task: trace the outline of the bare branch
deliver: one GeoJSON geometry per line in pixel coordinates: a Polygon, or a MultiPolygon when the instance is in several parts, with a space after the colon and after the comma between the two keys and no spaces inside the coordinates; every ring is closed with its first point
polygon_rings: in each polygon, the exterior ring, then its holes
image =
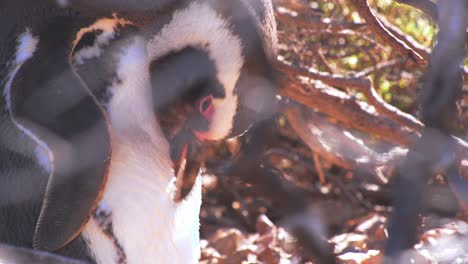
{"type": "Polygon", "coordinates": [[[324,73],[311,69],[307,70],[293,66],[281,65],[282,71],[291,73],[290,78],[297,74],[319,80],[329,85],[344,88],[353,88],[363,93],[366,97],[371,105],[375,107],[377,111],[404,126],[416,130],[422,129],[422,123],[412,116],[399,110],[399,109],[385,102],[374,89],[372,82],[370,78],[359,78],[364,74],[356,74],[360,77],[346,77],[341,75],[324,73]]]}
{"type": "Polygon", "coordinates": [[[428,62],[424,60],[423,56],[409,46],[403,41],[389,31],[382,23],[374,14],[367,0],[349,0],[349,2],[355,6],[359,14],[366,22],[370,30],[378,36],[387,44],[403,55],[407,56],[415,62],[424,65],[428,62]]]}
{"type": "Polygon", "coordinates": [[[430,51],[422,45],[412,38],[406,34],[401,30],[397,27],[389,22],[385,19],[385,18],[381,17],[379,19],[386,28],[388,30],[397,38],[402,41],[412,49],[416,51],[426,62],[426,64],[429,60],[430,55],[430,51]]]}
{"type": "Polygon", "coordinates": [[[343,124],[347,127],[353,128],[370,134],[377,135],[389,141],[400,145],[407,146],[417,139],[417,133],[406,130],[402,131],[400,126],[391,120],[379,117],[376,113],[363,103],[348,95],[336,90],[335,91],[323,89],[311,89],[308,94],[301,92],[302,86],[296,83],[289,83],[285,80],[286,86],[280,91],[281,95],[314,109],[318,109],[322,113],[331,116],[343,124]]]}
{"type": "Polygon", "coordinates": [[[360,92],[364,94],[371,105],[375,107],[380,113],[399,123],[404,126],[408,127],[412,129],[420,129],[424,126],[420,121],[411,115],[403,112],[397,108],[385,102],[376,91],[374,87],[370,78],[368,78],[369,82],[369,85],[358,87],[360,92]]]}

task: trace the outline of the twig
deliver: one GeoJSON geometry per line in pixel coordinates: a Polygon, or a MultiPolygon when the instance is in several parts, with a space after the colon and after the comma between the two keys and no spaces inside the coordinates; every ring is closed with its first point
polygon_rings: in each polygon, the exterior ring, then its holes
{"type": "Polygon", "coordinates": [[[320,161],[320,157],[316,154],[314,152],[313,157],[314,163],[319,179],[320,183],[323,184],[326,182],[324,172],[322,168],[321,162],[320,161]]]}
{"type": "Polygon", "coordinates": [[[299,14],[295,15],[290,13],[285,10],[280,9],[276,13],[276,19],[281,23],[289,24],[298,26],[302,29],[315,30],[327,30],[332,32],[336,32],[347,29],[354,30],[359,30],[365,27],[365,23],[359,23],[337,22],[328,22],[324,21],[320,18],[315,17],[311,17],[299,14]]]}
{"type": "Polygon", "coordinates": [[[324,54],[323,50],[320,48],[318,48],[317,51],[318,57],[324,66],[327,70],[329,72],[333,74],[336,74],[335,69],[332,68],[324,54]]]}
{"type": "Polygon", "coordinates": [[[410,47],[403,41],[390,32],[374,14],[367,0],[349,0],[349,2],[355,6],[359,14],[366,22],[370,30],[378,36],[387,44],[403,55],[407,56],[415,62],[424,65],[428,64],[420,54],[410,47]]]}
{"type": "Polygon", "coordinates": [[[429,60],[430,55],[430,51],[411,37],[406,34],[399,28],[389,22],[383,17],[379,17],[379,19],[385,27],[388,30],[395,36],[400,40],[402,41],[412,49],[416,51],[425,60],[426,64],[429,60]]]}
{"type": "Polygon", "coordinates": [[[403,59],[399,58],[396,59],[387,61],[380,63],[378,63],[372,66],[354,74],[354,75],[356,78],[360,78],[365,76],[369,76],[369,75],[383,70],[387,68],[394,67],[405,62],[403,59]]]}
{"type": "Polygon", "coordinates": [[[275,4],[279,6],[282,6],[288,9],[305,14],[307,16],[312,17],[316,17],[316,16],[320,17],[324,14],[313,10],[309,7],[301,0],[275,0],[275,4]]]}
{"type": "Polygon", "coordinates": [[[395,107],[385,102],[376,91],[372,81],[369,77],[370,85],[366,86],[359,87],[359,91],[363,93],[366,97],[370,104],[376,108],[379,112],[393,120],[405,126],[415,130],[423,128],[423,124],[417,119],[411,115],[402,111],[395,107]]]}
{"type": "Polygon", "coordinates": [[[323,29],[321,30],[309,30],[308,33],[316,34],[320,34],[322,35],[327,34],[335,36],[343,36],[347,37],[349,36],[361,38],[381,49],[384,50],[384,46],[374,40],[373,38],[369,37],[367,33],[352,30],[348,29],[338,30],[340,31],[334,31],[327,29],[323,29]]]}

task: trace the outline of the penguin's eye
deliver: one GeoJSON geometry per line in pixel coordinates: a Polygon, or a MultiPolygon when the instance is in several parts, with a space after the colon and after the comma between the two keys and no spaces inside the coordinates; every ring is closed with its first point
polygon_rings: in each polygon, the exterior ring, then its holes
{"type": "Polygon", "coordinates": [[[199,106],[199,110],[203,115],[206,119],[211,120],[214,110],[213,100],[213,96],[211,95],[209,95],[200,100],[199,106]]]}

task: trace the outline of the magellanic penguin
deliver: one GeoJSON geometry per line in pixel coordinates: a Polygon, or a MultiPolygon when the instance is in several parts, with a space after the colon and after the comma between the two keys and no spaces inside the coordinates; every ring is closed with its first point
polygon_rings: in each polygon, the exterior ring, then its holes
{"type": "Polygon", "coordinates": [[[199,236],[199,213],[201,202],[201,185],[199,148],[206,141],[226,139],[241,134],[274,99],[272,62],[276,55],[276,29],[271,1],[267,0],[185,0],[135,1],[133,7],[123,0],[3,0],[0,4],[0,221],[0,243],[46,251],[94,263],[197,263],[200,255],[199,236]]]}

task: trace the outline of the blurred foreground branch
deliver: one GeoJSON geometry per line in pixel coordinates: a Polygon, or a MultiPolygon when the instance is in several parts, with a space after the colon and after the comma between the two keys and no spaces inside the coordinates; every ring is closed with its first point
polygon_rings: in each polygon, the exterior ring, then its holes
{"type": "Polygon", "coordinates": [[[412,248],[417,240],[418,234],[417,229],[420,222],[420,216],[427,179],[432,175],[442,172],[447,173],[450,184],[456,184],[455,190],[460,200],[460,204],[466,208],[468,201],[466,194],[468,190],[468,181],[460,181],[461,176],[458,169],[459,160],[454,157],[455,149],[455,141],[450,135],[456,127],[457,113],[456,101],[461,96],[462,82],[462,73],[460,67],[465,53],[464,49],[465,35],[465,13],[467,9],[465,0],[447,0],[438,4],[439,16],[439,27],[438,42],[431,57],[431,62],[426,73],[422,94],[422,117],[427,127],[422,131],[422,136],[415,145],[411,147],[407,156],[399,168],[394,189],[394,207],[389,228],[389,239],[386,249],[387,263],[401,263],[409,260],[404,255],[405,251],[412,248]]]}
{"type": "MultiPolygon", "coordinates": [[[[416,228],[419,224],[419,215],[424,212],[423,195],[427,189],[426,183],[431,176],[441,173],[445,176],[458,198],[459,204],[466,213],[468,162],[468,145],[463,139],[455,137],[457,116],[456,107],[461,84],[461,66],[464,55],[463,45],[465,23],[459,19],[463,14],[445,11],[452,15],[452,23],[458,23],[458,36],[445,36],[442,23],[437,46],[431,58],[429,51],[386,20],[378,18],[369,5],[368,1],[350,0],[362,18],[366,21],[365,25],[328,21],[319,25],[321,14],[301,13],[298,7],[307,8],[302,1],[291,1],[295,4],[284,6],[294,12],[279,10],[276,15],[281,23],[296,23],[299,27],[299,34],[321,32],[340,38],[342,31],[366,40],[362,33],[368,29],[404,58],[408,58],[423,68],[431,61],[425,80],[422,103],[422,122],[417,118],[396,108],[383,100],[374,84],[375,76],[370,77],[367,69],[344,75],[326,59],[330,53],[322,47],[315,49],[312,45],[308,47],[307,34],[303,39],[286,41],[297,54],[306,53],[293,45],[297,44],[318,51],[318,59],[307,59],[309,63],[305,63],[300,55],[298,59],[287,55],[280,56],[277,67],[283,73],[280,77],[280,93],[285,100],[284,109],[291,126],[307,146],[326,160],[340,167],[384,179],[394,169],[399,170],[394,192],[395,208],[390,229],[392,233],[387,249],[388,256],[399,256],[403,250],[413,247],[417,237],[416,228]],[[444,38],[450,39],[449,43],[458,43],[457,49],[453,50],[447,55],[448,49],[438,48],[444,45],[444,38]],[[387,143],[387,151],[379,152],[372,147],[374,141],[383,141],[387,143]],[[366,102],[360,100],[346,92],[350,89],[365,96],[366,102]],[[357,137],[350,132],[356,130],[362,135],[357,137]],[[450,89],[444,82],[450,80],[450,89]]],[[[427,13],[433,18],[437,17],[434,3],[427,1],[397,1],[401,3],[409,4],[427,13]]],[[[459,6],[458,12],[465,12],[465,7],[459,6]]],[[[444,11],[439,11],[439,18],[444,17],[444,11]]],[[[389,60],[374,66],[389,64],[389,60]]],[[[424,199],[433,199],[426,195],[424,199]]]]}

